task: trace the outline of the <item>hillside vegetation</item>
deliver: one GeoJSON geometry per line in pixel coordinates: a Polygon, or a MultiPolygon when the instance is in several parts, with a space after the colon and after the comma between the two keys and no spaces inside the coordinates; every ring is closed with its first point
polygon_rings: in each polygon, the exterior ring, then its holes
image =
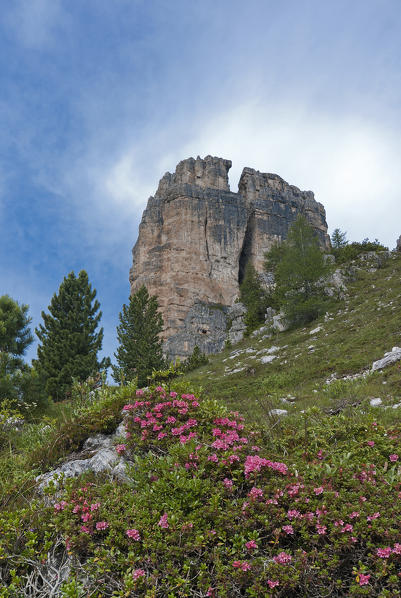
{"type": "Polygon", "coordinates": [[[134,382],[122,387],[104,387],[94,393],[87,384],[75,385],[70,402],[61,405],[38,423],[24,425],[18,434],[2,428],[0,463],[0,550],[1,598],[61,596],[72,598],[141,597],[258,597],[401,596],[401,469],[401,405],[400,369],[399,362],[371,374],[371,363],[401,343],[401,257],[395,254],[377,270],[368,262],[353,265],[353,282],[348,282],[348,295],[333,311],[303,329],[284,332],[268,339],[266,330],[217,355],[206,365],[171,383],[171,388],[136,389],[134,382]],[[80,477],[53,479],[44,490],[43,474],[67,462],[88,457],[81,451],[87,438],[108,439],[122,419],[121,436],[113,436],[115,454],[127,468],[123,476],[88,471],[80,477]],[[381,398],[381,406],[372,407],[369,400],[381,398]],[[288,411],[279,416],[275,409],[288,411]]]}

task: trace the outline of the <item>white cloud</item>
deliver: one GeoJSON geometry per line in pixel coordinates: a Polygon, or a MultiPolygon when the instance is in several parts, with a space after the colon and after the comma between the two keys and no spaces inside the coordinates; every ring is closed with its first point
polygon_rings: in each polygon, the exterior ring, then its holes
{"type": "Polygon", "coordinates": [[[265,172],[276,172],[291,184],[314,191],[316,199],[325,205],[330,230],[336,227],[347,230],[351,240],[360,240],[365,237],[376,238],[393,247],[400,233],[401,207],[399,200],[399,190],[401,186],[401,173],[398,163],[401,150],[401,142],[394,134],[374,123],[364,122],[355,117],[320,114],[295,105],[278,105],[253,101],[241,105],[211,119],[190,142],[182,147],[181,156],[212,153],[230,159],[234,162],[230,177],[232,190],[236,191],[238,179],[244,166],[249,166],[265,172]]]}

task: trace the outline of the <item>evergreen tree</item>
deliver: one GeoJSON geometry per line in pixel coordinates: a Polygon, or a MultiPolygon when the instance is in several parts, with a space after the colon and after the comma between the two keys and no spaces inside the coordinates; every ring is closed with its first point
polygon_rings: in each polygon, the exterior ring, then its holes
{"type": "Polygon", "coordinates": [[[73,271],[64,279],[59,288],[58,294],[54,294],[49,307],[49,315],[42,311],[42,316],[44,323],[35,330],[40,342],[36,364],[40,377],[44,381],[47,393],[55,400],[62,400],[71,386],[73,377],[82,381],[103,367],[107,367],[109,359],[104,359],[99,364],[96,353],[101,350],[103,337],[103,328],[96,332],[102,314],[99,310],[100,304],[95,298],[96,292],[89,283],[86,271],[81,271],[77,278],[73,271]]]}
{"type": "Polygon", "coordinates": [[[275,270],[276,292],[279,302],[289,323],[294,326],[311,321],[325,311],[328,299],[325,294],[323,282],[330,272],[330,267],[326,262],[323,253],[320,248],[317,236],[304,216],[300,215],[290,229],[287,240],[283,242],[281,250],[281,258],[277,263],[275,270]]]}
{"type": "Polygon", "coordinates": [[[33,342],[33,337],[29,325],[31,321],[27,314],[29,306],[20,304],[7,295],[0,296],[0,400],[8,399],[15,402],[20,403],[24,400],[27,404],[32,399],[31,384],[33,378],[30,367],[25,363],[22,358],[28,346],[33,342]]]}
{"type": "Polygon", "coordinates": [[[162,316],[158,311],[158,302],[156,296],[150,296],[145,286],[142,286],[135,294],[130,297],[128,305],[124,304],[119,317],[120,323],[117,329],[117,335],[119,346],[115,355],[118,366],[112,366],[113,376],[116,382],[129,381],[138,376],[138,386],[146,386],[152,371],[161,369],[164,365],[160,335],[163,328],[162,316]]]}
{"type": "Polygon", "coordinates": [[[23,355],[26,349],[33,341],[33,337],[29,328],[31,320],[27,315],[28,305],[20,305],[8,295],[4,295],[0,297],[0,352],[10,353],[14,356],[19,357],[23,355]]]}
{"type": "Polygon", "coordinates": [[[247,312],[244,321],[247,327],[247,333],[252,332],[259,325],[264,322],[265,313],[269,303],[269,297],[267,292],[263,287],[259,276],[251,262],[247,262],[245,269],[244,278],[240,285],[240,301],[244,304],[247,309],[247,312]]]}
{"type": "Polygon", "coordinates": [[[333,249],[339,249],[346,246],[349,243],[346,239],[346,232],[342,232],[339,228],[335,228],[333,232],[331,238],[331,242],[333,249]]]}

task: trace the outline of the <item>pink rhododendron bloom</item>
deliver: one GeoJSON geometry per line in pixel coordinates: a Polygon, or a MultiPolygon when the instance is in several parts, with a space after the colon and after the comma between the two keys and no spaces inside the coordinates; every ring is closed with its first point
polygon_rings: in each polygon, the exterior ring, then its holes
{"type": "Polygon", "coordinates": [[[133,572],[133,578],[135,581],[146,575],[145,571],[142,569],[135,569],[133,572]]]}
{"type": "Polygon", "coordinates": [[[286,525],[282,527],[283,531],[288,535],[290,535],[294,534],[294,530],[292,526],[293,525],[286,525]]]}
{"type": "Polygon", "coordinates": [[[233,481],[227,478],[226,477],[223,481],[223,484],[226,488],[231,489],[233,485],[233,481]]]}
{"type": "Polygon", "coordinates": [[[90,513],[86,512],[81,515],[81,518],[83,522],[87,522],[91,520],[92,519],[92,515],[90,513]]]}
{"type": "Polygon", "coordinates": [[[252,550],[258,548],[258,546],[255,540],[249,540],[245,545],[248,550],[252,550]]]}
{"type": "Polygon", "coordinates": [[[67,505],[68,507],[68,503],[66,501],[62,500],[60,503],[56,503],[54,506],[55,511],[60,511],[64,510],[67,505]]]}
{"type": "Polygon", "coordinates": [[[318,524],[316,525],[317,533],[320,535],[325,535],[327,531],[327,527],[323,525],[318,524]]]}
{"type": "Polygon", "coordinates": [[[136,396],[142,396],[144,395],[144,391],[143,389],[139,389],[137,390],[136,391],[136,396]]]}
{"type": "Polygon", "coordinates": [[[164,513],[161,517],[158,523],[158,524],[161,528],[165,529],[169,528],[168,517],[167,513],[164,513]]]}
{"type": "Polygon", "coordinates": [[[80,531],[83,533],[85,533],[90,534],[91,532],[91,531],[87,526],[83,525],[80,527],[80,531]]]}
{"type": "Polygon", "coordinates": [[[76,505],[73,509],[73,513],[75,514],[79,512],[81,508],[81,506],[80,505],[76,505]]]}
{"type": "Polygon", "coordinates": [[[372,521],[380,517],[380,512],[377,512],[370,516],[367,516],[367,521],[372,521]]]}
{"type": "Polygon", "coordinates": [[[177,393],[175,391],[171,391],[169,395],[171,398],[175,398],[177,397],[177,393]]]}
{"type": "Polygon", "coordinates": [[[389,456],[389,460],[392,462],[396,462],[397,461],[399,457],[398,454],[392,454],[389,456]]]}
{"type": "Polygon", "coordinates": [[[119,444],[115,446],[115,448],[119,455],[125,452],[127,447],[126,446],[125,444],[119,444]]]}
{"type": "Polygon", "coordinates": [[[301,514],[298,510],[294,509],[292,510],[288,510],[287,515],[288,518],[290,519],[294,519],[299,518],[301,514]]]}
{"type": "Polygon", "coordinates": [[[359,575],[359,584],[360,586],[367,585],[369,582],[370,576],[371,578],[370,574],[366,575],[361,573],[359,575]]]}
{"type": "Polygon", "coordinates": [[[352,532],[353,530],[353,526],[351,524],[347,524],[341,529],[341,533],[348,532],[352,532]]]}
{"type": "Polygon", "coordinates": [[[173,416],[169,415],[166,420],[167,423],[174,423],[176,422],[176,418],[173,416]]]}
{"type": "Polygon", "coordinates": [[[271,588],[277,587],[279,585],[279,581],[275,581],[268,579],[267,582],[268,586],[271,588]]]}
{"type": "Polygon", "coordinates": [[[162,392],[164,391],[163,387],[159,386],[157,386],[155,390],[158,392],[162,392]]]}
{"type": "Polygon", "coordinates": [[[218,463],[219,460],[216,454],[215,453],[213,454],[208,456],[208,461],[210,461],[218,463]]]}
{"type": "Polygon", "coordinates": [[[396,554],[401,554],[401,544],[397,543],[396,543],[393,548],[392,552],[396,554]]]}
{"type": "Polygon", "coordinates": [[[199,407],[199,402],[197,401],[192,401],[192,406],[195,407],[199,407]]]}
{"type": "Polygon", "coordinates": [[[354,510],[351,514],[350,512],[349,518],[351,519],[358,518],[360,515],[360,513],[355,511],[354,510]]]}
{"type": "Polygon", "coordinates": [[[263,490],[259,488],[253,487],[248,494],[248,496],[252,498],[252,499],[261,498],[263,497],[263,490]]]}
{"type": "Polygon", "coordinates": [[[138,530],[136,529],[129,529],[127,530],[126,531],[126,535],[130,538],[136,541],[140,541],[140,534],[138,530]]]}
{"type": "Polygon", "coordinates": [[[98,510],[101,505],[99,504],[101,503],[94,503],[90,505],[90,509],[91,511],[95,511],[98,510]]]}
{"type": "Polygon", "coordinates": [[[391,547],[387,547],[382,549],[377,549],[377,556],[379,556],[381,558],[387,558],[391,555],[392,551],[392,549],[391,547]]]}
{"type": "Polygon", "coordinates": [[[314,488],[314,493],[317,495],[319,495],[323,493],[324,489],[323,487],[317,487],[319,488],[314,488]]]}
{"type": "Polygon", "coordinates": [[[255,452],[259,452],[260,451],[260,447],[256,446],[252,446],[251,449],[251,450],[255,452]]]}
{"type": "Polygon", "coordinates": [[[322,460],[324,458],[323,455],[323,451],[321,450],[319,450],[317,454],[317,458],[320,460],[322,460]]]}
{"type": "Polygon", "coordinates": [[[109,526],[108,522],[104,521],[101,521],[96,523],[96,529],[99,530],[104,530],[108,528],[109,526]]]}
{"type": "Polygon", "coordinates": [[[278,556],[273,557],[273,559],[276,563],[285,564],[291,562],[292,558],[293,557],[289,554],[283,551],[282,552],[277,555],[278,556]]]}
{"type": "Polygon", "coordinates": [[[240,458],[236,455],[233,454],[229,456],[229,460],[230,464],[233,464],[235,462],[239,462],[240,460],[240,458]]]}
{"type": "Polygon", "coordinates": [[[236,568],[240,568],[242,564],[242,562],[240,561],[234,561],[232,564],[233,567],[236,568]]]}
{"type": "Polygon", "coordinates": [[[246,571],[251,569],[251,565],[247,562],[243,562],[241,565],[241,567],[242,571],[246,571]]]}
{"type": "Polygon", "coordinates": [[[207,598],[208,597],[212,597],[213,598],[215,589],[211,587],[209,587],[206,593],[207,598]]]}
{"type": "Polygon", "coordinates": [[[375,442],[373,441],[367,441],[367,445],[371,447],[373,447],[375,444],[375,442]]]}
{"type": "Polygon", "coordinates": [[[161,440],[168,435],[166,432],[160,432],[157,437],[159,441],[160,440],[161,440]]]}

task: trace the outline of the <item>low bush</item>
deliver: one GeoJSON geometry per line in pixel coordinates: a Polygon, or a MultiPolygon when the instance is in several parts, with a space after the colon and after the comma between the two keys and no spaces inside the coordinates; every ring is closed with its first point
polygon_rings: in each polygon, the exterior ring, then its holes
{"type": "Polygon", "coordinates": [[[57,595],[73,597],[235,597],[400,596],[401,530],[401,491],[399,462],[401,433],[398,429],[387,430],[375,422],[369,411],[351,420],[342,415],[327,419],[316,408],[306,412],[296,426],[283,424],[278,441],[272,441],[268,431],[249,426],[238,412],[230,413],[218,401],[200,399],[187,392],[179,395],[159,387],[149,392],[137,391],[124,406],[126,437],[117,450],[131,461],[129,483],[123,484],[107,478],[90,476],[64,482],[62,491],[49,487],[46,500],[36,500],[22,509],[1,512],[0,562],[3,585],[1,597],[42,596],[46,583],[59,588],[57,595]],[[39,589],[32,593],[34,582],[39,589]]]}

